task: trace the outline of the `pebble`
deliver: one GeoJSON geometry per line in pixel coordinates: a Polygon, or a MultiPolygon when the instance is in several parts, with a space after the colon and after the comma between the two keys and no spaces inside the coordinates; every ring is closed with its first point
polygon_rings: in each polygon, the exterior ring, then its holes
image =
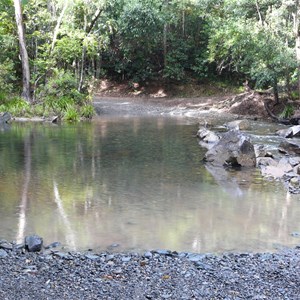
{"type": "Polygon", "coordinates": [[[149,251],[148,251],[144,253],[144,257],[146,258],[150,258],[154,255],[149,251]]]}
{"type": "Polygon", "coordinates": [[[131,257],[129,256],[126,256],[122,257],[122,262],[125,262],[123,263],[128,262],[131,260],[131,257]]]}
{"type": "Polygon", "coordinates": [[[300,247],[293,249],[283,249],[274,253],[235,253],[215,255],[192,253],[181,254],[169,251],[148,251],[142,254],[132,253],[65,253],[61,251],[46,254],[41,252],[17,252],[13,250],[0,249],[0,258],[3,254],[6,259],[1,259],[0,278],[0,299],[88,299],[156,299],[170,299],[174,300],[189,299],[299,299],[300,265],[300,247]]]}
{"type": "Polygon", "coordinates": [[[0,258],[4,258],[8,256],[8,254],[5,250],[1,249],[0,250],[0,258]]]}
{"type": "Polygon", "coordinates": [[[94,254],[88,253],[84,255],[86,256],[85,257],[92,260],[96,260],[99,259],[99,256],[94,254]]]}

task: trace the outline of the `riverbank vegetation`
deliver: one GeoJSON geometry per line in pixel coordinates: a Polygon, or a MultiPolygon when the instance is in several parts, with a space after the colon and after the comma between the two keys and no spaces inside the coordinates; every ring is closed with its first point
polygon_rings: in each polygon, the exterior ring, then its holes
{"type": "Polygon", "coordinates": [[[283,90],[290,99],[298,98],[300,59],[300,16],[300,1],[282,0],[132,0],[25,0],[1,0],[0,7],[0,110],[8,110],[15,115],[58,115],[63,119],[76,120],[82,117],[91,117],[93,113],[91,102],[92,96],[100,80],[108,79],[127,83],[129,88],[157,81],[167,84],[186,83],[204,84],[222,81],[247,88],[272,88],[275,101],[279,102],[279,91],[283,90]]]}

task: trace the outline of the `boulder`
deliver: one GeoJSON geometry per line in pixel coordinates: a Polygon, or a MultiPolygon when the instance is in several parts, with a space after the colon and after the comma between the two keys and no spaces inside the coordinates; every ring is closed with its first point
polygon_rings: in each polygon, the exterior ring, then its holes
{"type": "Polygon", "coordinates": [[[251,129],[251,125],[249,121],[250,120],[244,119],[242,120],[236,120],[229,122],[226,124],[225,125],[226,127],[230,129],[243,130],[249,130],[251,129]]]}
{"type": "Polygon", "coordinates": [[[271,152],[266,149],[264,145],[256,145],[258,144],[254,145],[254,147],[256,158],[265,157],[274,158],[274,156],[271,152]]]}
{"type": "Polygon", "coordinates": [[[200,140],[199,145],[206,148],[209,149],[216,143],[220,140],[220,136],[204,127],[202,127],[198,130],[197,135],[197,136],[200,140]]]}
{"type": "Polygon", "coordinates": [[[300,143],[296,141],[283,140],[285,141],[281,142],[278,148],[278,150],[282,153],[290,155],[300,155],[300,143]]]}
{"type": "Polygon", "coordinates": [[[40,236],[36,235],[32,235],[30,236],[26,236],[25,239],[25,247],[28,251],[29,252],[37,252],[41,250],[43,245],[43,240],[40,236]]]}
{"type": "Polygon", "coordinates": [[[270,157],[258,157],[257,159],[256,157],[256,162],[258,167],[267,166],[277,166],[278,162],[276,162],[276,160],[270,157]]]}
{"type": "Polygon", "coordinates": [[[8,112],[3,112],[5,113],[1,113],[0,116],[0,125],[3,124],[4,124],[8,123],[11,119],[12,117],[10,113],[8,112]]]}
{"type": "Polygon", "coordinates": [[[220,138],[215,132],[211,131],[204,127],[200,127],[197,133],[197,137],[204,141],[208,143],[214,143],[218,141],[219,141],[220,138]]]}
{"type": "Polygon", "coordinates": [[[293,126],[287,129],[282,129],[277,131],[276,134],[283,137],[288,138],[300,137],[300,125],[295,125],[297,126],[293,126]]]}
{"type": "Polygon", "coordinates": [[[243,134],[237,130],[230,130],[222,135],[220,139],[212,148],[208,150],[205,156],[205,160],[210,163],[214,165],[236,166],[240,166],[253,167],[256,165],[256,158],[253,144],[251,142],[249,137],[243,134]]]}

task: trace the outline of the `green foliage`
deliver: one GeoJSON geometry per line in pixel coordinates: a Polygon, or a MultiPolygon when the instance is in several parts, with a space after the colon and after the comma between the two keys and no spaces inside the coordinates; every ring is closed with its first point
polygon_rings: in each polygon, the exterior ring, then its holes
{"type": "Polygon", "coordinates": [[[287,104],[282,112],[279,116],[280,118],[287,119],[291,117],[294,113],[294,108],[291,104],[287,104]]]}
{"type": "MultiPolygon", "coordinates": [[[[81,107],[85,100],[84,87],[89,86],[89,80],[99,79],[103,75],[119,79],[127,79],[136,82],[161,79],[184,81],[190,76],[201,80],[207,77],[221,79],[227,78],[250,79],[258,87],[267,87],[279,82],[291,83],[293,78],[298,78],[297,67],[299,63],[295,54],[295,30],[294,17],[300,12],[294,1],[205,0],[200,1],[186,0],[103,0],[49,1],[37,0],[24,2],[22,6],[26,33],[27,50],[30,59],[32,92],[39,103],[43,101],[44,113],[63,112],[70,105],[81,107]]],[[[22,72],[19,56],[19,48],[13,6],[11,0],[1,0],[0,5],[0,90],[9,94],[20,91],[22,72]]],[[[36,110],[41,114],[41,107],[36,110]]]]}
{"type": "Polygon", "coordinates": [[[40,87],[37,93],[37,98],[41,98],[51,102],[59,101],[58,106],[64,106],[65,102],[73,101],[76,103],[80,103],[87,96],[77,91],[77,83],[76,79],[73,74],[69,71],[55,69],[53,71],[53,75],[47,82],[44,86],[40,87]]]}
{"type": "Polygon", "coordinates": [[[63,118],[65,121],[72,122],[78,122],[80,118],[80,116],[77,110],[72,106],[68,106],[64,113],[63,118]]]}
{"type": "Polygon", "coordinates": [[[90,119],[95,115],[95,110],[93,106],[89,104],[82,106],[80,110],[80,113],[81,117],[85,118],[90,119]]]}
{"type": "Polygon", "coordinates": [[[30,113],[30,107],[29,103],[21,98],[17,97],[10,98],[6,97],[3,97],[3,93],[1,98],[0,96],[0,111],[2,112],[6,112],[4,111],[10,112],[13,116],[17,117],[27,115],[31,114],[30,113]]]}

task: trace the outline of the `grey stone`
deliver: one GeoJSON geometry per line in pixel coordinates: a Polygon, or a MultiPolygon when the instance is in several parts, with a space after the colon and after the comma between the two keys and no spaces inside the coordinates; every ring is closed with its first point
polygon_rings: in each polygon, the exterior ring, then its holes
{"type": "Polygon", "coordinates": [[[238,166],[253,167],[256,165],[256,160],[254,148],[253,144],[250,142],[250,138],[239,131],[235,130],[231,130],[224,134],[223,134],[221,138],[212,148],[208,150],[205,156],[206,161],[214,165],[234,166],[238,166]]]}
{"type": "Polygon", "coordinates": [[[297,126],[293,126],[287,129],[283,129],[276,132],[276,134],[283,137],[288,138],[300,137],[300,125],[295,125],[297,126]]]}
{"type": "Polygon", "coordinates": [[[272,158],[270,157],[258,157],[256,160],[257,167],[258,166],[277,166],[278,162],[272,158]]]}
{"type": "Polygon", "coordinates": [[[193,253],[191,255],[190,253],[187,257],[187,259],[193,262],[197,262],[202,260],[205,256],[206,255],[193,253]]]}
{"type": "Polygon", "coordinates": [[[125,256],[123,257],[122,258],[122,262],[127,262],[131,261],[131,257],[129,256],[125,256]]]}
{"type": "Polygon", "coordinates": [[[3,249],[8,250],[12,250],[13,249],[13,245],[10,243],[6,242],[2,242],[1,244],[0,242],[0,248],[3,249]]]}
{"type": "Polygon", "coordinates": [[[8,256],[8,254],[4,249],[0,249],[0,258],[4,258],[8,256]]]}
{"type": "Polygon", "coordinates": [[[278,148],[279,151],[286,154],[293,155],[300,155],[300,143],[296,141],[290,141],[286,140],[282,142],[281,142],[278,148]]]}
{"type": "Polygon", "coordinates": [[[9,122],[12,118],[11,114],[8,112],[3,112],[5,113],[1,113],[0,116],[0,124],[4,124],[9,122]]]}
{"type": "Polygon", "coordinates": [[[96,260],[99,259],[99,256],[91,253],[87,253],[86,252],[85,257],[92,260],[96,260]]]}
{"type": "Polygon", "coordinates": [[[25,248],[30,252],[36,252],[41,251],[43,244],[43,240],[40,236],[36,235],[32,235],[30,236],[26,236],[25,239],[25,248]]]}
{"type": "Polygon", "coordinates": [[[169,250],[161,249],[159,249],[155,251],[157,254],[162,255],[171,255],[171,251],[169,250]]]}
{"type": "Polygon", "coordinates": [[[251,125],[249,121],[250,120],[245,119],[243,120],[236,120],[229,122],[226,124],[225,125],[226,127],[230,129],[245,130],[249,130],[251,129],[251,125]]]}
{"type": "Polygon", "coordinates": [[[151,258],[153,256],[151,252],[149,251],[148,251],[144,253],[144,257],[147,258],[151,258]]]}
{"type": "Polygon", "coordinates": [[[292,232],[291,235],[293,237],[298,237],[296,238],[300,237],[300,232],[292,232]]]}
{"type": "Polygon", "coordinates": [[[289,163],[293,166],[299,165],[300,163],[300,157],[290,157],[289,159],[289,163]]]}

